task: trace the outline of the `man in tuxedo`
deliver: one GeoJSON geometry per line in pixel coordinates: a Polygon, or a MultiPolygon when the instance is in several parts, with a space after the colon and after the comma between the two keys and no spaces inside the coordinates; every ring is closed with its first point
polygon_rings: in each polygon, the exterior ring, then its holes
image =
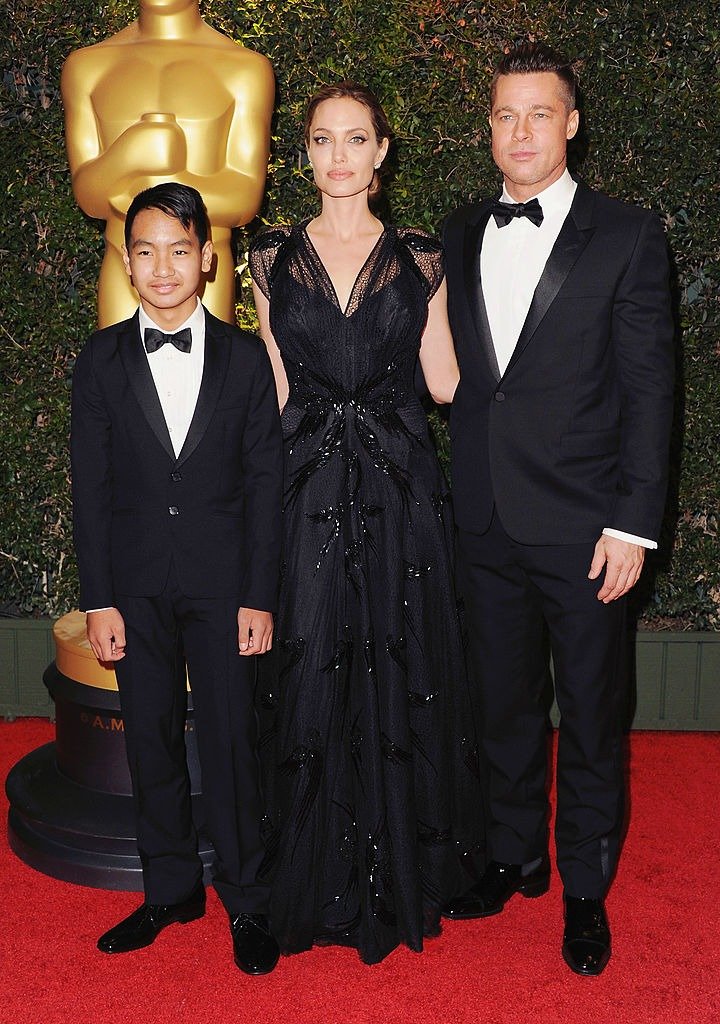
{"type": "Polygon", "coordinates": [[[449,918],[483,917],[498,913],[515,893],[536,897],[548,890],[546,769],[547,765],[546,715],[541,698],[548,672],[547,637],[552,651],[555,691],[561,715],[557,761],[556,858],[564,887],[565,925],[562,952],[571,969],[582,975],[600,974],[609,960],[611,939],[603,901],[617,863],[623,819],[622,702],[626,596],[640,575],[645,550],[656,546],[665,497],[673,378],[672,333],[666,247],[660,223],[651,213],[596,193],[571,177],[566,166],[567,143],[578,131],[574,73],[568,62],[541,43],[524,43],[501,59],[491,85],[492,156],[503,175],[503,196],[455,211],[445,225],[449,312],[462,375],[450,417],[452,477],[459,542],[460,585],[467,607],[472,665],[481,690],[491,861],[479,883],[445,907],[449,918]]]}
{"type": "Polygon", "coordinates": [[[127,952],[151,944],[166,925],[201,918],[206,907],[202,864],[198,855],[185,758],[186,667],[192,690],[207,830],[215,849],[214,886],[229,914],[236,964],[250,975],[273,970],[279,950],[267,924],[268,889],[256,878],[263,854],[260,832],[261,804],[255,746],[252,658],[270,649],[279,566],[282,471],[281,433],[272,371],[264,345],[257,338],[213,317],[198,301],[198,288],[213,259],[207,214],[198,191],[182,184],[164,183],[141,192],[130,205],[125,226],[124,264],[142,301],[134,317],[94,333],[78,357],[74,374],[71,440],[75,542],[89,642],[99,660],[115,664],[124,722],[145,891],[144,905],[98,940],[105,953],[127,952]]]}

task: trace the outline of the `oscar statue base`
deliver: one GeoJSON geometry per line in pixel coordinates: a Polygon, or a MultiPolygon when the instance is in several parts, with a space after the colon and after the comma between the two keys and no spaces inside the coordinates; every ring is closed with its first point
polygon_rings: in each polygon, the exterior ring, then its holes
{"type": "MultiPolygon", "coordinates": [[[[73,611],[55,623],[56,662],[50,665],[42,677],[56,705],[56,740],[26,755],[11,769],[5,785],[9,801],[8,836],[10,847],[21,860],[40,872],[65,881],[100,888],[141,892],[143,888],[141,866],[136,846],[133,802],[125,749],[122,718],[114,672],[97,664],[85,638],[84,615],[73,611]]],[[[209,883],[214,850],[204,834],[200,776],[191,699],[188,693],[186,745],[194,818],[199,838],[199,853],[205,867],[205,882],[209,883]]]]}

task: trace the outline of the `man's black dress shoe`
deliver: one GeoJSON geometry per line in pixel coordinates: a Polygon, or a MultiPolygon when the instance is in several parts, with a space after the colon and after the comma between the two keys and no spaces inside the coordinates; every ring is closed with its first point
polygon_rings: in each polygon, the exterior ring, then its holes
{"type": "Polygon", "coordinates": [[[152,944],[159,933],[167,926],[173,923],[187,923],[204,916],[206,899],[204,886],[200,882],[187,899],[177,904],[159,905],[145,903],[124,920],[101,936],[97,944],[98,949],[106,953],[121,953],[136,950],[152,944]]]}
{"type": "Polygon", "coordinates": [[[275,967],[278,961],[280,952],[278,944],[270,932],[267,916],[260,914],[239,914],[230,916],[230,926],[233,942],[235,964],[244,972],[251,975],[260,975],[270,973],[275,967]]]}
{"type": "Polygon", "coordinates": [[[565,926],[562,950],[563,959],[575,973],[586,976],[596,976],[602,972],[610,959],[611,951],[611,936],[602,899],[565,897],[565,926]]]}
{"type": "Polygon", "coordinates": [[[442,913],[444,917],[452,919],[464,919],[488,917],[500,913],[508,899],[517,891],[529,898],[534,898],[542,895],[548,891],[550,873],[548,860],[544,857],[540,864],[532,871],[523,876],[521,865],[506,864],[494,861],[490,862],[481,880],[465,894],[452,900],[443,907],[442,913]]]}

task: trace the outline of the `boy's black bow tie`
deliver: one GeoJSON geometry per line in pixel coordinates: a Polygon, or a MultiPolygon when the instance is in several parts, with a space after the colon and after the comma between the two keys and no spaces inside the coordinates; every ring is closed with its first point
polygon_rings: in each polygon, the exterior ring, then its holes
{"type": "Polygon", "coordinates": [[[166,342],[170,343],[181,352],[186,353],[191,352],[192,336],[191,328],[186,328],[176,333],[167,334],[155,328],[147,327],[144,331],[144,342],[147,353],[153,353],[163,346],[166,342]]]}

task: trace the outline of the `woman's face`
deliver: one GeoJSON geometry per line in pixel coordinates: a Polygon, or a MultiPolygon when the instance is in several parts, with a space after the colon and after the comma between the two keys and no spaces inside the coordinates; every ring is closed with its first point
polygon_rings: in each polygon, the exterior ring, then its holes
{"type": "Polygon", "coordinates": [[[385,157],[389,144],[387,138],[378,143],[368,109],[361,103],[349,97],[326,99],[316,107],[310,129],[308,144],[308,153],[313,168],[315,183],[322,194],[333,197],[346,197],[356,195],[368,189],[372,181],[375,168],[385,157]]]}

